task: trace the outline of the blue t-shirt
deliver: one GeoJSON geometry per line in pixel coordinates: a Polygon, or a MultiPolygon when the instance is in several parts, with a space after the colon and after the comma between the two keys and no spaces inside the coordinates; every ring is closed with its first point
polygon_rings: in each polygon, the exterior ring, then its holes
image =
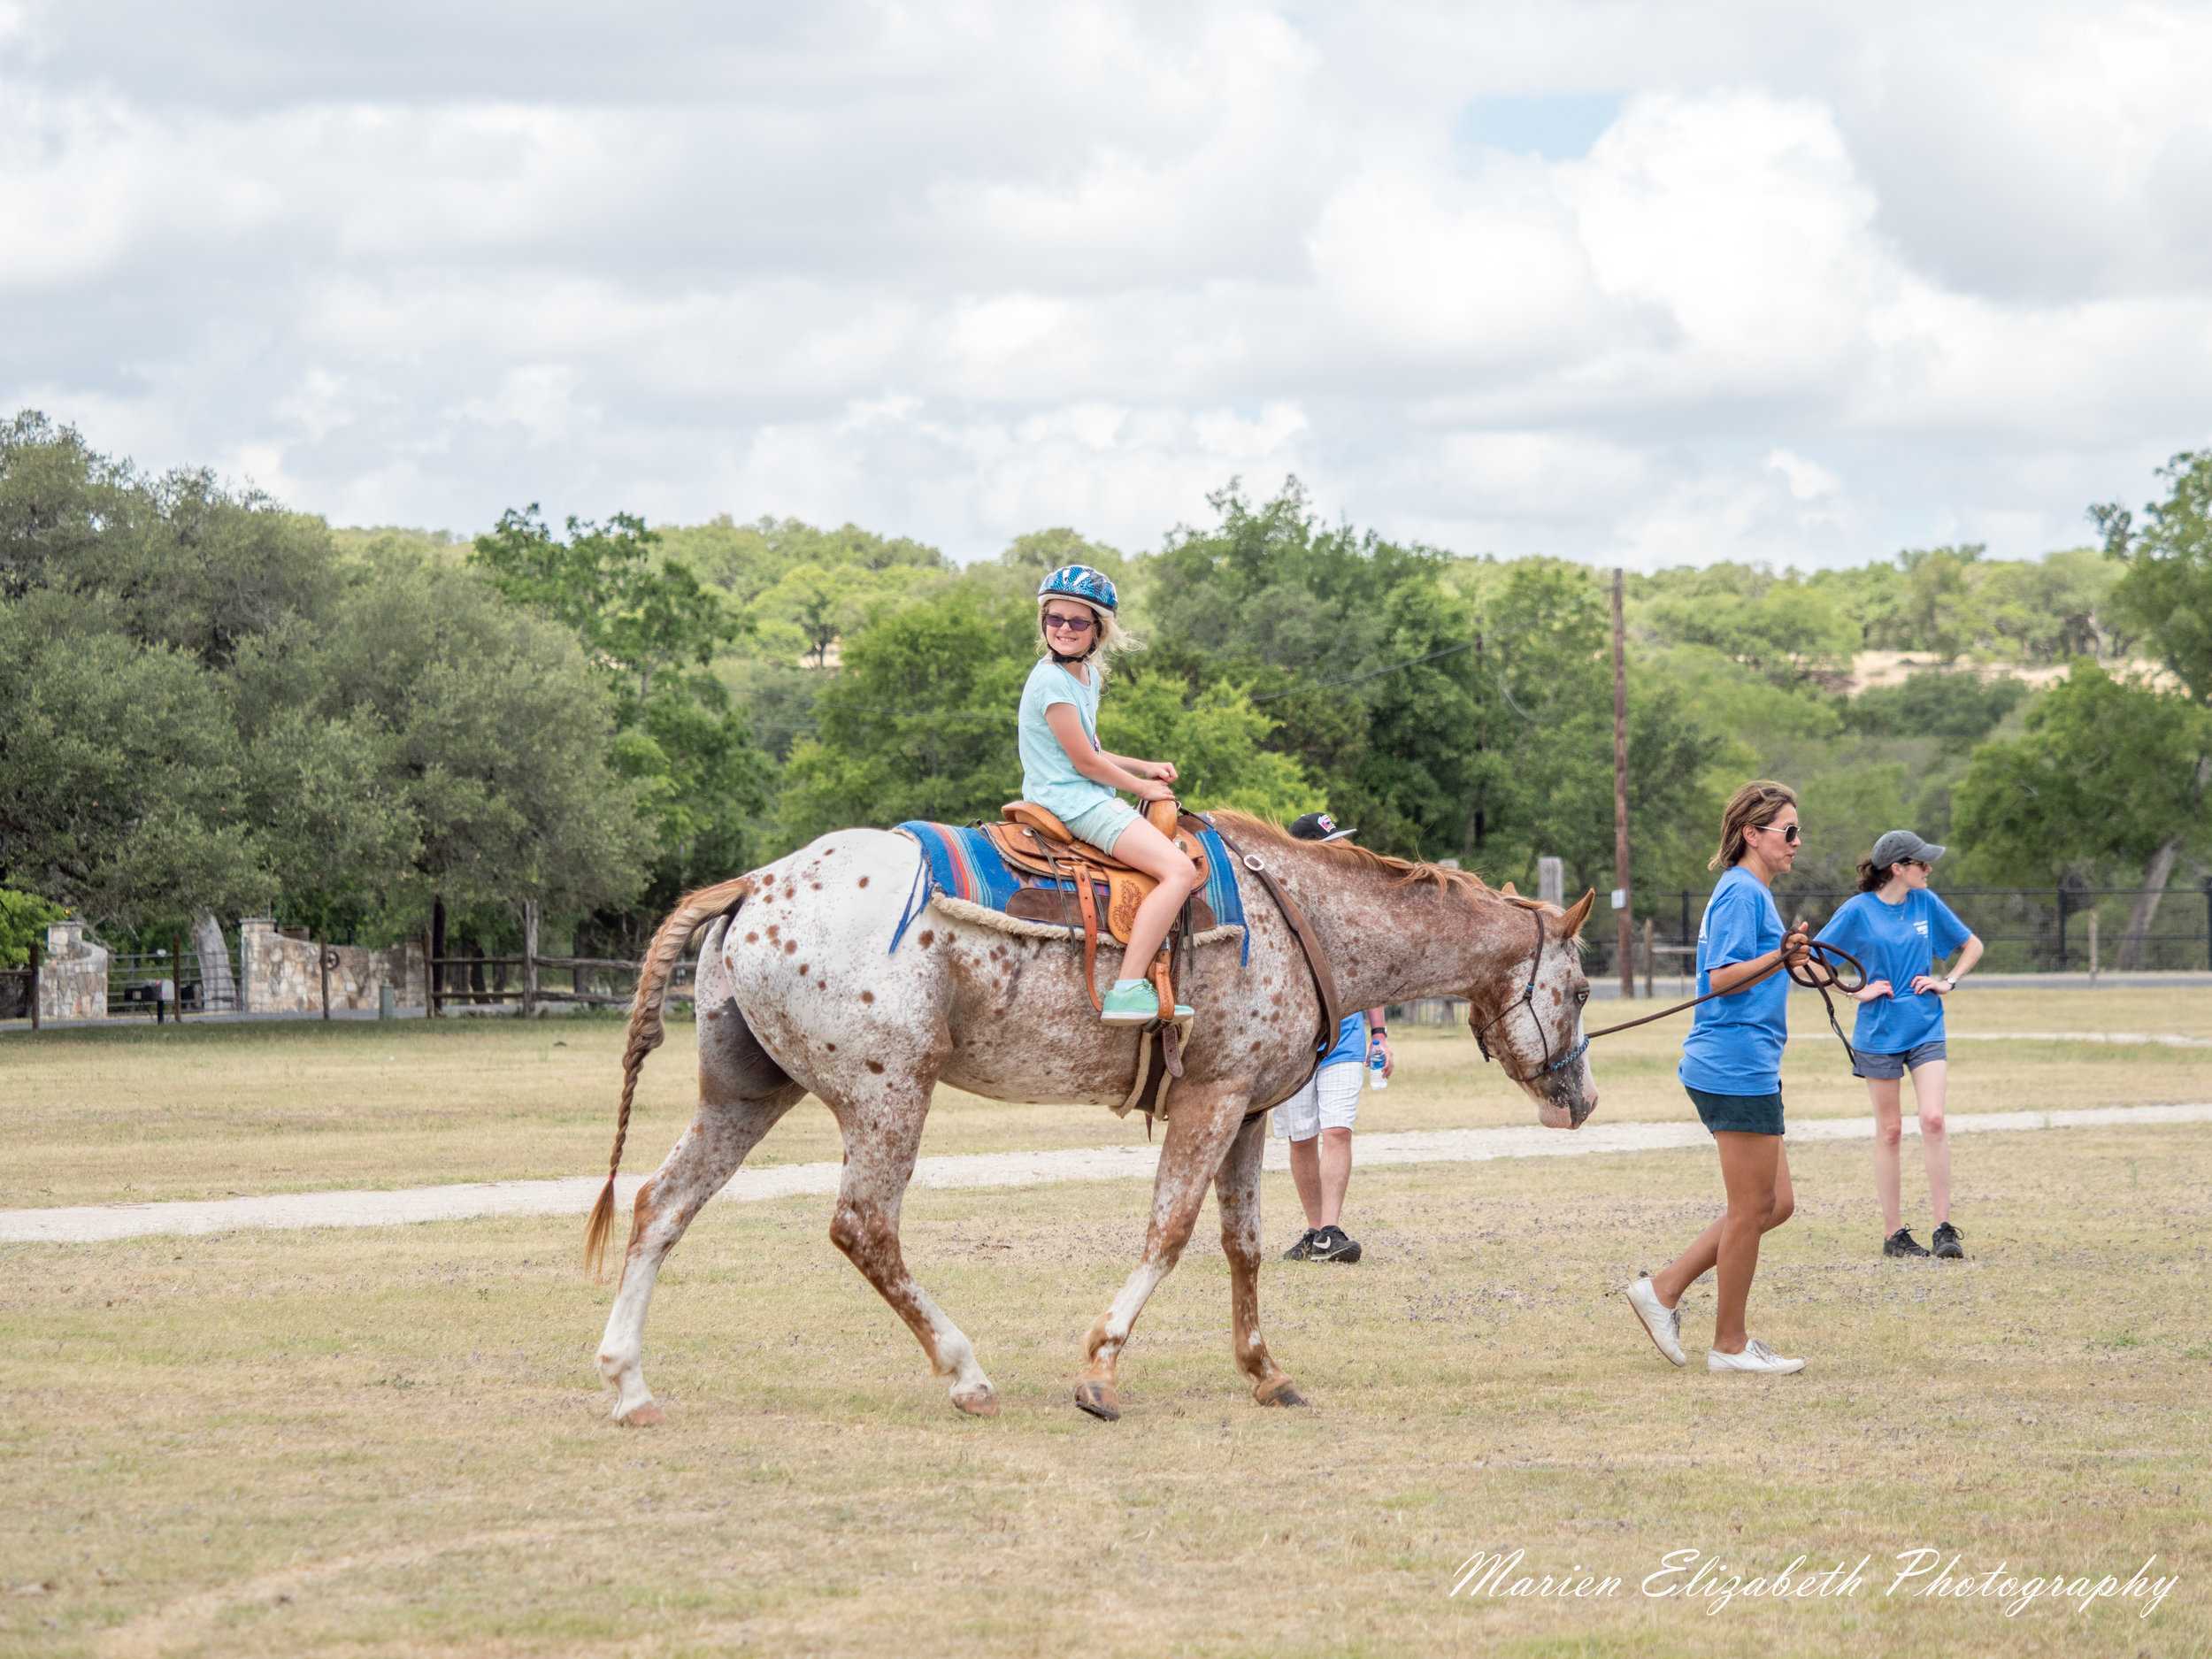
{"type": "MultiPolygon", "coordinates": [[[[1778,972],[1750,989],[1704,1002],[1696,1007],[1677,1074],[1685,1086],[1714,1094],[1761,1097],[1779,1093],[1781,1059],[1786,1037],[1787,975],[1778,972]]],[[[1766,884],[1738,864],[1724,873],[1706,907],[1697,939],[1697,991],[1702,996],[1711,990],[1712,969],[1747,962],[1779,949],[1785,935],[1784,924],[1766,884]]]]}
{"type": "Polygon", "coordinates": [[[1083,731],[1095,749],[1099,690],[1094,665],[1090,669],[1091,683],[1085,684],[1050,657],[1041,659],[1028,676],[1020,702],[1018,727],[1018,748],[1024,767],[1023,798],[1041,806],[1065,821],[1117,796],[1116,791],[1081,774],[1047,721],[1047,710],[1055,703],[1070,703],[1076,707],[1083,731]]]}
{"type": "Polygon", "coordinates": [[[1935,894],[1920,888],[1908,891],[1902,902],[1890,905],[1871,893],[1858,894],[1841,906],[1818,936],[1855,956],[1863,964],[1868,980],[1888,979],[1893,995],[1858,1005],[1852,1047],[1873,1054],[1903,1054],[1924,1043],[1944,1039],[1943,998],[1932,993],[1914,993],[1910,987],[1915,977],[1932,973],[1934,959],[1949,956],[1971,936],[1970,932],[1935,894]]]}
{"type": "Polygon", "coordinates": [[[1341,1018],[1337,1043],[1320,1060],[1317,1069],[1346,1064],[1365,1066],[1369,1047],[1365,1011],[1356,1011],[1341,1018]]]}

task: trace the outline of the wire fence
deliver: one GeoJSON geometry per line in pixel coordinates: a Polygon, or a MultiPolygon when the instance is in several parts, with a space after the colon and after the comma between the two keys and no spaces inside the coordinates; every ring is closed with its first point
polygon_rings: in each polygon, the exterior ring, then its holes
{"type": "MultiPolygon", "coordinates": [[[[2024,973],[2083,972],[2115,968],[2131,914],[2140,895],[2139,888],[2032,888],[1958,887],[1934,891],[1985,945],[1981,972],[2024,973]],[[2097,960],[2090,958],[2093,936],[2096,941],[2097,960]]],[[[2212,879],[2194,889],[2168,889],[2130,967],[2140,971],[2183,972],[2212,970],[2212,879]]],[[[1681,890],[1638,896],[1639,940],[1642,918],[1654,921],[1655,939],[1674,953],[1691,946],[1709,891],[1681,890]]],[[[1799,889],[1778,885],[1775,901],[1786,919],[1805,918],[1816,933],[1856,890],[1799,889]]],[[[1617,940],[1595,919],[1585,932],[1594,948],[1586,960],[1591,978],[1618,978],[1617,940]]]]}

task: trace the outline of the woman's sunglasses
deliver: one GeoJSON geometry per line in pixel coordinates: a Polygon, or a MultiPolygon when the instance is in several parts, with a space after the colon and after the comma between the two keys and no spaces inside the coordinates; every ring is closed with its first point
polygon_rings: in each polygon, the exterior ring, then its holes
{"type": "Polygon", "coordinates": [[[1088,632],[1095,626],[1095,618],[1088,616],[1072,617],[1047,612],[1043,619],[1046,629],[1056,629],[1080,635],[1088,632]]]}
{"type": "MultiPolygon", "coordinates": [[[[1780,826],[1786,843],[1794,845],[1800,841],[1800,826],[1793,823],[1787,826],[1780,826]]],[[[1760,831],[1774,830],[1777,826],[1771,824],[1752,827],[1760,831]]]]}

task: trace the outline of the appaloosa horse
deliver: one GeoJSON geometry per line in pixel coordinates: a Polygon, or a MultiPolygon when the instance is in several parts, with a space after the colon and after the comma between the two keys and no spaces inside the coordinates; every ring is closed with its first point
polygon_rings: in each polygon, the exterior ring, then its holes
{"type": "MultiPolygon", "coordinates": [[[[846,1156],[830,1237],[911,1329],[961,1411],[995,1416],[998,1399],[968,1340],[911,1276],[902,1256],[898,1222],[934,1087],[941,1081],[992,1099],[1118,1106],[1132,1092],[1139,1033],[1100,1023],[1082,982],[1082,950],[1061,938],[1019,937],[933,904],[889,949],[922,855],[906,836],[859,828],[831,835],[749,875],[689,895],[659,928],[642,968],[629,1026],[621,1107],[609,1179],[587,1234],[587,1259],[599,1262],[611,1222],[612,1187],[640,1066],[662,1039],[661,1003],[667,978],[703,923],[697,988],[701,1096],[695,1119],[637,1195],[626,1262],[597,1360],[620,1422],[642,1425],[664,1420],[640,1372],[644,1325],[659,1265],[693,1219],[774,1124],[810,1090],[838,1119],[846,1156]]],[[[1260,1404],[1304,1403],[1263,1341],[1257,1311],[1263,1110],[1292,1094],[1311,1072],[1321,1000],[1297,938],[1250,869],[1262,864],[1305,913],[1348,1010],[1448,993],[1467,997],[1477,1035],[1553,1127],[1577,1128],[1596,1104],[1596,1090],[1576,1036],[1587,989],[1576,942],[1592,898],[1567,910],[1491,890],[1471,874],[1291,838],[1274,826],[1225,811],[1214,819],[1240,846],[1249,962],[1233,935],[1200,945],[1179,989],[1198,1011],[1182,1079],[1173,1086],[1142,1260],[1088,1333],[1076,1402],[1095,1417],[1118,1417],[1117,1364],[1143,1306],[1188,1240],[1209,1181],[1216,1184],[1232,1280],[1233,1356],[1260,1404]]],[[[1102,984],[1120,971],[1110,941],[1095,965],[1102,984]]]]}

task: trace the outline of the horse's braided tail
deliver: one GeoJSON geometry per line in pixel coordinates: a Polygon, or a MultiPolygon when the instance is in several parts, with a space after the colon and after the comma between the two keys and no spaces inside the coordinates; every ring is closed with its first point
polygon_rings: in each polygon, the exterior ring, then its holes
{"type": "Polygon", "coordinates": [[[641,965],[630,1015],[624,1060],[624,1079],[607,1181],[589,1216],[585,1236],[584,1264],[596,1280],[603,1278],[604,1255],[611,1233],[615,1200],[615,1179],[619,1171],[636,1087],[646,1057],[664,1041],[662,1009],[666,985],[697,927],[718,914],[733,909],[750,894],[749,879],[739,878],[687,894],[657,929],[641,965]]]}

